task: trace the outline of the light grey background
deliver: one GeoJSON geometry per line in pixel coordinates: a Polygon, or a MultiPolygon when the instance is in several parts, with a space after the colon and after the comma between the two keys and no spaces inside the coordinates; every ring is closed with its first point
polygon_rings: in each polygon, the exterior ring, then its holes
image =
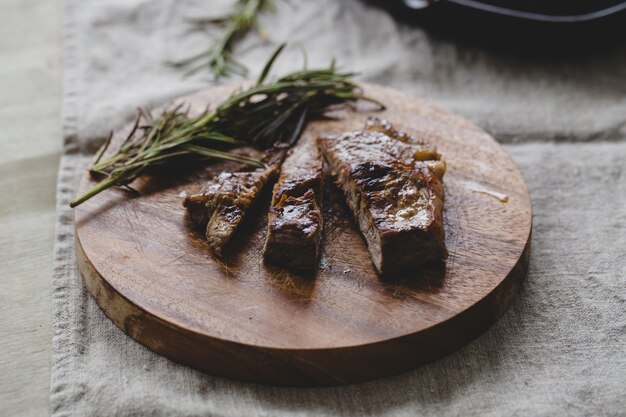
{"type": "MultiPolygon", "coordinates": [[[[514,306],[491,330],[459,352],[429,366],[389,379],[345,388],[294,390],[240,384],[203,375],[153,354],[126,337],[104,317],[83,290],[74,266],[71,213],[66,204],[89,153],[107,131],[128,121],[137,105],[149,106],[208,84],[202,75],[182,81],[177,72],[162,65],[163,60],[192,53],[207,42],[202,34],[187,34],[183,17],[207,8],[205,2],[67,1],[65,5],[65,84],[63,125],[67,154],[62,158],[58,196],[57,242],[55,252],[52,394],[51,404],[54,415],[509,415],[624,415],[626,356],[625,248],[626,242],[624,111],[625,54],[621,51],[600,55],[579,66],[540,63],[498,56],[479,48],[465,50],[416,28],[397,24],[385,13],[354,0],[278,3],[278,11],[263,18],[263,25],[274,42],[288,39],[307,48],[310,65],[324,64],[335,55],[344,66],[364,72],[362,79],[406,89],[460,113],[482,126],[506,145],[526,176],[534,206],[534,236],[529,275],[514,306]]],[[[244,63],[257,70],[274,46],[252,34],[239,48],[244,63]]],[[[302,63],[295,47],[280,61],[279,71],[296,68],[302,63]]]]}
{"type": "Polygon", "coordinates": [[[0,0],[0,130],[0,394],[0,416],[43,416],[49,413],[49,385],[50,377],[52,257],[55,223],[56,174],[62,145],[60,121],[61,81],[62,70],[59,2],[55,0],[0,0]]]}

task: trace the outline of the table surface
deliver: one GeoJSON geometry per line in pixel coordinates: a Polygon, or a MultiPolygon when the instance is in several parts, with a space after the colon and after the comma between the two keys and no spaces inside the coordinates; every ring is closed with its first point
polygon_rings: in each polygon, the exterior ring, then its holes
{"type": "Polygon", "coordinates": [[[51,291],[52,257],[55,211],[55,192],[58,163],[62,144],[60,122],[60,101],[62,90],[62,47],[60,17],[60,5],[58,0],[0,0],[0,12],[3,22],[0,28],[0,146],[0,193],[3,197],[0,203],[0,246],[2,277],[0,284],[0,350],[3,354],[0,360],[0,416],[33,416],[48,415],[50,367],[51,325],[51,291]]]}

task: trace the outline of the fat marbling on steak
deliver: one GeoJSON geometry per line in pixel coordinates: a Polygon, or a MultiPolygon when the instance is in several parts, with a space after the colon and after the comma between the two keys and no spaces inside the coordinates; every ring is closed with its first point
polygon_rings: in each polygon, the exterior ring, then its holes
{"type": "Polygon", "coordinates": [[[265,186],[271,183],[276,177],[287,151],[287,145],[277,145],[267,151],[262,160],[266,167],[249,171],[245,171],[230,173],[224,172],[209,180],[201,192],[186,196],[183,202],[194,222],[205,229],[205,235],[209,246],[216,255],[220,256],[251,207],[265,186]]]}
{"type": "Polygon", "coordinates": [[[355,218],[366,241],[374,265],[380,274],[392,274],[431,261],[445,259],[447,255],[444,236],[443,219],[444,192],[442,182],[445,171],[445,165],[435,148],[417,140],[404,132],[398,131],[385,121],[370,119],[363,130],[319,137],[318,142],[325,159],[355,218]]]}
{"type": "Polygon", "coordinates": [[[323,178],[322,169],[323,163],[321,155],[314,140],[303,139],[283,163],[280,176],[273,190],[272,204],[268,216],[267,238],[264,250],[264,257],[266,261],[291,269],[302,270],[311,270],[317,266],[320,250],[322,219],[321,209],[322,205],[322,192],[323,178]]]}

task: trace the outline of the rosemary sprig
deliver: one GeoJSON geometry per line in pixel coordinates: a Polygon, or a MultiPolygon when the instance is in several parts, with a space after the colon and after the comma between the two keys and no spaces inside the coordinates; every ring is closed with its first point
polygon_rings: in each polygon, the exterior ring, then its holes
{"type": "MultiPolygon", "coordinates": [[[[270,7],[272,0],[238,0],[237,5],[237,10],[231,15],[224,19],[218,21],[214,20],[208,21],[211,23],[220,22],[225,23],[226,26],[223,34],[213,43],[209,49],[198,54],[177,62],[170,62],[170,64],[176,67],[187,68],[186,75],[190,75],[199,71],[205,68],[209,69],[216,79],[232,74],[246,75],[247,69],[233,58],[232,53],[233,44],[249,31],[256,23],[257,15],[262,11],[270,7]]],[[[206,23],[206,21],[198,21],[197,23],[206,23]]]]}
{"type": "Polygon", "coordinates": [[[97,185],[69,204],[74,207],[112,186],[126,186],[151,169],[160,167],[185,157],[225,159],[259,167],[263,165],[260,161],[231,153],[227,150],[240,145],[252,145],[262,149],[267,148],[280,141],[292,144],[297,140],[308,121],[321,117],[329,106],[364,99],[383,107],[380,103],[363,96],[362,91],[351,80],[355,73],[338,71],[333,63],[326,69],[296,71],[271,82],[265,82],[274,62],[285,46],[281,45],[267,62],[256,84],[234,94],[211,112],[207,111],[197,116],[190,116],[182,104],[161,113],[156,119],[147,112],[140,110],[135,123],[129,134],[114,152],[104,157],[111,143],[111,137],[102,147],[90,168],[90,173],[95,177],[103,178],[97,185]]]}

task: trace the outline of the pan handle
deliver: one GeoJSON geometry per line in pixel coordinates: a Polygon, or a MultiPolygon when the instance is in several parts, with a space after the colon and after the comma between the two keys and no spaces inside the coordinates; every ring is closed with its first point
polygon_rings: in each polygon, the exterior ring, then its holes
{"type": "Polygon", "coordinates": [[[576,23],[589,21],[609,16],[626,10],[626,1],[598,10],[588,13],[569,15],[552,15],[513,9],[506,7],[485,3],[479,0],[403,0],[404,4],[408,7],[416,10],[425,8],[440,1],[445,1],[450,3],[491,13],[537,21],[553,23],[576,23]]]}

